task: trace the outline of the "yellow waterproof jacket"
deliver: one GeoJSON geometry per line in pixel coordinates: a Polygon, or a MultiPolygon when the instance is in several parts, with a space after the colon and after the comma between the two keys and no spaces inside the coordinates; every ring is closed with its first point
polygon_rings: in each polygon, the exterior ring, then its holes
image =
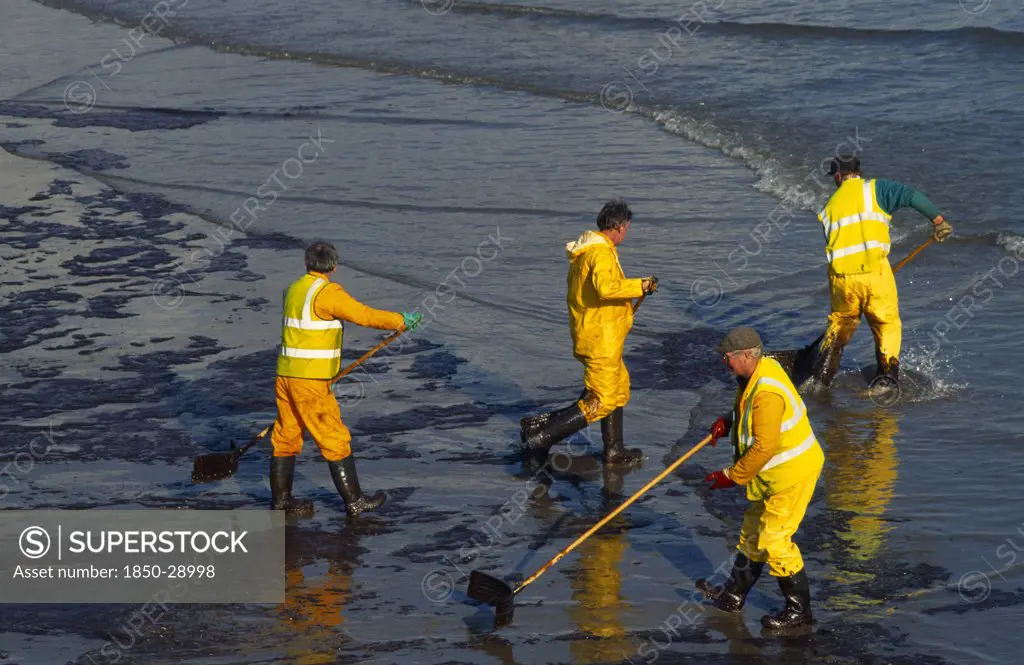
{"type": "Polygon", "coordinates": [[[633,323],[632,299],[643,295],[642,278],[626,279],[620,265],[616,249],[610,240],[598,231],[587,231],[575,241],[566,244],[566,253],[570,264],[567,279],[567,301],[574,355],[578,358],[618,358],[622,355],[624,343],[633,323]]]}
{"type": "Polygon", "coordinates": [[[309,272],[291,285],[284,291],[283,306],[282,339],[277,364],[277,376],[324,380],[332,379],[340,370],[344,320],[363,326],[381,329],[404,330],[404,320],[401,314],[371,308],[354,299],[338,284],[330,281],[327,275],[316,272],[309,272]]]}
{"type": "Polygon", "coordinates": [[[750,450],[756,446],[759,437],[779,438],[777,452],[761,466],[746,487],[747,498],[754,502],[790,487],[811,475],[817,475],[823,466],[824,455],[811,427],[803,400],[780,364],[772,358],[762,357],[746,384],[738,388],[738,396],[733,417],[735,425],[733,433],[734,458],[737,462],[750,450]],[[760,432],[755,429],[753,413],[755,398],[764,393],[778,395],[784,400],[784,407],[777,431],[760,432]]]}
{"type": "Polygon", "coordinates": [[[850,177],[843,181],[818,215],[823,226],[826,242],[826,254],[832,274],[840,275],[874,273],[890,252],[890,216],[878,203],[875,188],[875,180],[864,180],[858,177],[850,177]]]}

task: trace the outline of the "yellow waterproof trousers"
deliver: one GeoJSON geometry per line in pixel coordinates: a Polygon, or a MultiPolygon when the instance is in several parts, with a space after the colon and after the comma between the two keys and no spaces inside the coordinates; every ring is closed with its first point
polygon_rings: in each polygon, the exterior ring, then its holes
{"type": "Polygon", "coordinates": [[[772,576],[789,577],[799,572],[805,566],[799,549],[792,539],[803,518],[814,491],[822,467],[818,467],[817,471],[794,485],[759,501],[752,502],[745,512],[737,548],[752,561],[767,563],[772,576]]]}
{"type": "Polygon", "coordinates": [[[326,461],[339,461],[351,455],[351,434],[341,419],[340,408],[327,380],[277,376],[275,389],[278,414],[271,433],[274,457],[296,456],[302,451],[304,432],[309,432],[317,444],[326,461]]]}
{"type": "Polygon", "coordinates": [[[584,382],[586,390],[585,396],[577,402],[589,423],[601,420],[617,408],[627,405],[630,395],[630,382],[629,375],[621,356],[614,358],[579,358],[584,364],[584,382]]]}
{"type": "Polygon", "coordinates": [[[840,349],[846,347],[859,325],[862,314],[866,317],[875,339],[875,347],[879,354],[885,358],[898,359],[901,346],[902,324],[899,316],[897,291],[894,277],[890,264],[886,258],[873,273],[845,275],[830,274],[831,313],[822,348],[833,346],[840,349]]]}

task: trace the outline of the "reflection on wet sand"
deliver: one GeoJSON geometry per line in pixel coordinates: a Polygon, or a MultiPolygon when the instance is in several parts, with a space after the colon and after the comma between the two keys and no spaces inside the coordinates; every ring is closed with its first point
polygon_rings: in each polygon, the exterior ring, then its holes
{"type": "Polygon", "coordinates": [[[836,410],[827,425],[823,437],[827,447],[824,477],[826,502],[830,510],[839,511],[847,526],[837,532],[837,546],[829,549],[834,569],[830,577],[837,585],[837,592],[824,600],[829,609],[844,610],[881,604],[881,599],[867,598],[851,590],[851,586],[874,582],[876,578],[877,559],[884,545],[887,533],[892,529],[884,515],[893,497],[898,473],[898,460],[895,438],[899,431],[897,412],[877,408],[866,412],[836,410]]]}
{"type": "Polygon", "coordinates": [[[620,566],[628,546],[624,532],[615,532],[624,522],[617,518],[607,525],[610,533],[597,533],[580,546],[578,562],[570,572],[573,604],[568,608],[569,618],[582,634],[580,639],[575,639],[569,644],[574,664],[585,665],[623,661],[636,653],[637,645],[626,633],[622,616],[625,608],[621,604],[622,573],[620,566]]]}
{"type": "Polygon", "coordinates": [[[331,536],[339,539],[338,547],[333,551],[317,554],[327,554],[326,559],[304,554],[296,530],[289,527],[286,539],[286,565],[285,602],[276,609],[277,622],[274,631],[281,634],[282,651],[288,662],[297,665],[324,665],[337,662],[337,650],[347,639],[341,629],[345,620],[343,612],[351,594],[353,573],[358,566],[356,555],[359,551],[356,529],[346,529],[338,536],[331,536]]]}
{"type": "Polygon", "coordinates": [[[813,646],[813,638],[807,631],[790,634],[776,634],[767,639],[755,637],[751,632],[742,614],[730,614],[712,608],[704,616],[702,622],[703,628],[722,634],[727,641],[729,658],[723,662],[739,665],[809,665],[820,662],[820,654],[815,654],[813,646]]]}
{"type": "MultiPolygon", "coordinates": [[[[626,631],[624,617],[626,609],[622,602],[623,573],[621,566],[629,547],[627,536],[627,520],[623,515],[619,515],[578,547],[575,565],[568,570],[574,603],[567,608],[570,620],[581,634],[569,644],[572,662],[579,665],[623,662],[636,655],[638,644],[626,631]]],[[[604,466],[602,470],[602,486],[601,516],[613,510],[627,497],[622,495],[623,479],[630,469],[604,466]]]]}

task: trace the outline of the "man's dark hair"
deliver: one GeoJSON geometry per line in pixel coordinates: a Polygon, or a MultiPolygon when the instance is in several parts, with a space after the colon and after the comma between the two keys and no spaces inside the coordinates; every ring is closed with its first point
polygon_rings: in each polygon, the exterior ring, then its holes
{"type": "Polygon", "coordinates": [[[328,273],[336,267],[338,262],[338,253],[334,246],[330,243],[322,241],[314,241],[305,249],[305,263],[307,271],[314,271],[324,273],[328,273]]]}
{"type": "Polygon", "coordinates": [[[632,213],[626,202],[620,199],[616,199],[607,202],[603,207],[597,217],[597,225],[599,230],[604,231],[620,227],[631,221],[632,217],[632,213]]]}
{"type": "Polygon", "coordinates": [[[858,157],[854,155],[847,155],[845,156],[838,156],[831,161],[829,175],[844,174],[860,174],[860,161],[858,157]]]}

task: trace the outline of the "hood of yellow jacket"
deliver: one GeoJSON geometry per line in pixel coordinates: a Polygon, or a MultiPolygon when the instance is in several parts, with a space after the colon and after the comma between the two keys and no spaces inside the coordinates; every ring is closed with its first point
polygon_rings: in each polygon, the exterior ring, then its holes
{"type": "Polygon", "coordinates": [[[600,232],[592,230],[587,230],[577,240],[569,242],[565,245],[567,258],[571,260],[587,249],[596,245],[603,245],[613,247],[610,240],[600,232]]]}

